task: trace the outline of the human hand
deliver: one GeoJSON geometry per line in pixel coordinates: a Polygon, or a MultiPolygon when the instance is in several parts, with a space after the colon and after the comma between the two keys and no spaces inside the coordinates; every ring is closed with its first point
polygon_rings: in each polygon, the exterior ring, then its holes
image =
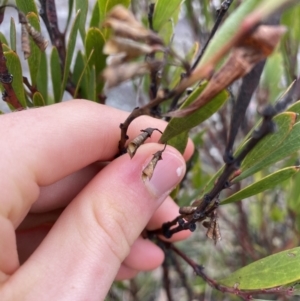
{"type": "MultiPolygon", "coordinates": [[[[1,154],[0,159],[0,181],[1,185],[0,202],[0,300],[100,300],[104,299],[114,279],[125,279],[135,276],[139,271],[152,269],[160,265],[163,260],[163,253],[158,247],[148,240],[141,239],[140,234],[144,228],[151,229],[159,228],[163,222],[173,219],[178,213],[178,206],[167,196],[184,175],[185,165],[183,158],[174,148],[167,147],[156,168],[152,179],[144,183],[141,178],[142,169],[151,159],[155,152],[162,149],[162,145],[155,143],[147,143],[140,148],[132,160],[127,154],[120,157],[107,164],[117,152],[117,145],[119,138],[119,124],[124,121],[128,113],[87,101],[75,100],[51,106],[2,115],[0,121],[1,154]]],[[[129,128],[129,135],[132,139],[139,134],[140,130],[151,126],[162,129],[167,125],[163,122],[149,117],[142,117],[135,120],[129,128]]],[[[190,142],[184,155],[185,159],[189,158],[194,148],[190,142]]],[[[173,240],[183,239],[189,234],[185,231],[174,235],[173,240]]],[[[150,140],[154,142],[160,138],[155,132],[150,140]]]]}

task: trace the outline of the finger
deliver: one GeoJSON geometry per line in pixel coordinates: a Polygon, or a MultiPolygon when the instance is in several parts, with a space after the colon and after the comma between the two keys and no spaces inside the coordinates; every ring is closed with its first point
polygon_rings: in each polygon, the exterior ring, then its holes
{"type": "Polygon", "coordinates": [[[122,264],[115,278],[115,280],[126,280],[131,279],[135,277],[136,277],[139,272],[140,271],[135,270],[123,265],[122,264]]]}
{"type": "MultiPolygon", "coordinates": [[[[0,123],[0,136],[6,143],[0,158],[1,173],[0,178],[3,187],[2,196],[5,201],[4,206],[15,226],[18,225],[39,195],[39,186],[50,185],[72,173],[81,169],[98,160],[111,160],[117,152],[117,147],[120,134],[119,124],[127,118],[128,113],[106,106],[99,105],[90,101],[75,100],[46,107],[13,113],[1,116],[0,123]],[[25,164],[18,163],[25,162],[25,164]]],[[[135,120],[129,128],[128,135],[133,138],[138,135],[141,129],[151,126],[162,129],[166,127],[166,122],[144,116],[135,120]]],[[[157,141],[160,135],[155,131],[150,141],[157,141]]],[[[186,152],[188,158],[191,154],[192,148],[191,143],[186,152]]]]}
{"type": "Polygon", "coordinates": [[[156,245],[147,239],[140,237],[132,244],[129,255],[125,259],[122,264],[131,269],[139,271],[147,271],[152,270],[156,268],[161,265],[164,259],[164,254],[162,250],[156,245]]]}
{"type": "Polygon", "coordinates": [[[58,208],[63,208],[67,206],[76,196],[106,164],[98,162],[90,165],[80,170],[69,175],[61,180],[54,183],[50,185],[41,187],[39,197],[30,209],[30,213],[37,213],[46,212],[54,210],[58,208]]]}
{"type": "Polygon", "coordinates": [[[49,291],[49,287],[57,288],[49,292],[49,300],[63,300],[67,294],[69,300],[98,300],[104,298],[122,263],[129,253],[131,247],[157,208],[184,175],[185,165],[183,159],[175,149],[167,147],[163,155],[163,159],[159,162],[151,180],[144,182],[141,177],[142,170],[152,157],[152,154],[161,149],[161,145],[153,144],[148,144],[143,146],[132,160],[127,156],[121,156],[104,168],[85,188],[66,209],[36,251],[10,278],[3,286],[4,301],[7,293],[14,293],[13,300],[41,300],[45,291],[49,291]]]}

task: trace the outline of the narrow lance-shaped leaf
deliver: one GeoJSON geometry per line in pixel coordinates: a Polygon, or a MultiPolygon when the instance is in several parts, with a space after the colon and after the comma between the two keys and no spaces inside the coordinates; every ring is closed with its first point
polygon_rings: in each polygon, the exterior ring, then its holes
{"type": "Polygon", "coordinates": [[[88,0],[76,0],[76,11],[80,10],[81,12],[80,16],[80,20],[79,31],[83,41],[85,41],[85,27],[87,15],[88,9],[88,0]]]}
{"type": "Polygon", "coordinates": [[[234,179],[234,183],[235,182],[239,181],[242,177],[244,178],[249,176],[264,168],[281,160],[287,157],[295,152],[300,149],[300,122],[297,122],[293,127],[287,138],[286,138],[282,144],[280,144],[278,148],[273,151],[271,155],[268,156],[263,160],[259,162],[243,172],[240,176],[234,179]]]}
{"type": "Polygon", "coordinates": [[[53,47],[51,53],[50,60],[52,85],[53,89],[54,102],[56,103],[60,101],[61,99],[61,84],[62,78],[60,60],[59,55],[56,47],[53,47]]]}
{"type": "Polygon", "coordinates": [[[33,96],[33,103],[35,107],[38,107],[45,106],[45,101],[41,93],[39,92],[35,92],[33,96]]]}
{"type": "Polygon", "coordinates": [[[66,24],[66,29],[68,28],[71,20],[74,3],[74,0],[69,0],[68,3],[68,16],[66,24]]]}
{"type": "Polygon", "coordinates": [[[299,100],[296,102],[287,109],[287,111],[292,112],[296,112],[294,113],[300,114],[300,100],[299,100]]]}
{"type": "Polygon", "coordinates": [[[72,81],[75,85],[76,86],[75,91],[76,96],[79,91],[80,91],[80,97],[87,99],[89,99],[88,95],[89,83],[88,85],[89,77],[89,71],[85,69],[86,64],[86,60],[83,55],[81,51],[78,51],[77,53],[72,74],[72,81]],[[85,71],[84,76],[82,76],[83,72],[83,68],[85,71]]]}
{"type": "Polygon", "coordinates": [[[40,67],[38,71],[37,80],[37,88],[42,95],[45,102],[46,103],[48,104],[48,72],[47,57],[45,52],[42,52],[41,55],[40,67]]]}
{"type": "Polygon", "coordinates": [[[183,154],[186,148],[186,144],[187,146],[189,136],[188,131],[186,131],[174,137],[169,140],[168,141],[168,145],[172,146],[178,150],[179,152],[183,154]]]}
{"type": "Polygon", "coordinates": [[[10,27],[10,48],[14,51],[16,51],[16,29],[15,22],[13,18],[11,18],[10,27]]]}
{"type": "Polygon", "coordinates": [[[3,34],[4,33],[0,32],[0,41],[8,46],[8,42],[6,38],[3,34]]]}
{"type": "MultiPolygon", "coordinates": [[[[76,87],[74,94],[74,98],[76,98],[79,90],[81,86],[81,83],[85,75],[86,77],[87,75],[87,71],[86,73],[88,66],[89,62],[93,54],[93,50],[92,50],[88,58],[84,64],[84,68],[83,66],[82,71],[79,77],[77,82],[76,87]]],[[[79,56],[76,57],[79,58],[79,56]]],[[[76,68],[76,65],[75,66],[76,68]]]]}
{"type": "Polygon", "coordinates": [[[23,76],[22,69],[19,57],[18,56],[14,51],[7,51],[9,52],[4,52],[5,57],[7,61],[6,62],[6,63],[8,70],[13,76],[12,86],[19,101],[25,109],[27,107],[26,103],[24,87],[23,86],[23,76]]]}
{"type": "Polygon", "coordinates": [[[270,155],[285,139],[292,129],[295,123],[297,117],[295,113],[291,112],[285,112],[278,115],[273,118],[274,123],[275,122],[277,130],[276,132],[268,135],[260,141],[256,147],[248,154],[242,163],[241,170],[243,171],[262,160],[266,157],[270,155]]]}
{"type": "Polygon", "coordinates": [[[279,184],[288,179],[299,171],[300,168],[298,166],[294,166],[292,167],[288,167],[275,172],[252,184],[242,189],[236,193],[225,199],[221,202],[221,205],[223,205],[244,199],[257,194],[266,190],[274,187],[279,184]]]}
{"type": "Polygon", "coordinates": [[[23,12],[26,16],[26,14],[32,12],[37,15],[38,15],[38,10],[36,4],[34,0],[25,0],[27,1],[21,0],[16,0],[16,4],[19,10],[23,12]]]}
{"type": "Polygon", "coordinates": [[[96,2],[92,11],[90,21],[89,27],[98,27],[100,23],[99,6],[98,2],[96,2]]]}
{"type": "Polygon", "coordinates": [[[70,68],[74,51],[76,42],[76,39],[80,22],[80,12],[79,10],[75,17],[75,19],[72,26],[68,42],[66,56],[65,64],[64,69],[63,78],[61,86],[61,91],[60,98],[61,100],[66,86],[66,85],[70,70],[70,68]]]}
{"type": "MultiPolygon", "coordinates": [[[[30,50],[31,54],[28,58],[28,64],[30,72],[31,82],[32,85],[35,86],[37,82],[37,76],[40,66],[41,55],[41,51],[34,41],[30,38],[30,50]]],[[[40,32],[40,27],[39,20],[38,16],[34,13],[29,13],[27,16],[28,21],[36,30],[40,32]]]]}
{"type": "MultiPolygon", "coordinates": [[[[105,68],[106,64],[106,56],[107,55],[103,54],[103,49],[105,42],[104,36],[102,32],[97,28],[90,28],[87,33],[86,38],[85,44],[86,54],[87,57],[90,57],[92,51],[94,52],[93,53],[90,60],[89,61],[89,65],[90,67],[94,66],[96,71],[96,77],[99,78],[99,76],[103,69],[105,68]]],[[[103,81],[97,83],[97,93],[101,92],[104,85],[103,81]]]]}
{"type": "Polygon", "coordinates": [[[184,1],[180,0],[171,0],[173,1],[165,0],[157,0],[155,4],[155,6],[153,16],[153,29],[158,32],[159,32],[162,28],[169,20],[178,9],[182,3],[184,1]]]}
{"type": "Polygon", "coordinates": [[[264,258],[250,264],[236,271],[227,277],[218,281],[219,283],[228,287],[235,287],[239,290],[249,290],[266,289],[290,284],[300,280],[300,262],[299,258],[300,254],[300,247],[290,249],[264,258]]]}
{"type": "MultiPolygon", "coordinates": [[[[162,136],[160,140],[161,143],[166,143],[170,139],[186,131],[187,131],[201,123],[207,119],[221,107],[228,98],[229,96],[228,92],[224,90],[219,93],[213,100],[202,108],[185,118],[172,118],[162,136]]],[[[196,99],[205,88],[207,84],[202,84],[193,91],[181,107],[182,108],[186,107],[196,99]]]]}

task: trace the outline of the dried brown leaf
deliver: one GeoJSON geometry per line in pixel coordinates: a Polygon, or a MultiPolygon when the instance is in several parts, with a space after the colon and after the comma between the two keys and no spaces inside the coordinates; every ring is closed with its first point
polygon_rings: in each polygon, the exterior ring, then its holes
{"type": "Polygon", "coordinates": [[[47,48],[48,44],[48,42],[39,31],[36,30],[31,24],[27,23],[23,24],[25,25],[29,35],[30,35],[38,47],[43,51],[47,48]]]}
{"type": "Polygon", "coordinates": [[[108,55],[113,55],[123,53],[125,54],[123,58],[123,60],[127,60],[135,58],[142,55],[150,54],[158,50],[163,50],[161,46],[155,45],[151,46],[146,44],[143,44],[133,40],[127,38],[113,37],[107,41],[102,52],[108,55]]]}
{"type": "Polygon", "coordinates": [[[133,62],[135,63],[126,63],[119,65],[108,66],[103,72],[102,75],[106,82],[107,86],[107,88],[110,88],[116,86],[122,82],[132,78],[136,76],[140,76],[145,74],[149,72],[149,65],[146,63],[133,62]]]}
{"type": "Polygon", "coordinates": [[[191,114],[205,105],[215,96],[233,82],[249,73],[256,64],[267,57],[274,49],[278,43],[280,38],[285,31],[285,28],[281,26],[270,26],[260,25],[254,33],[243,40],[239,42],[239,46],[233,48],[226,62],[222,66],[211,78],[207,86],[198,98],[187,108],[168,113],[167,115],[173,117],[183,117],[191,114]]]}
{"type": "Polygon", "coordinates": [[[136,19],[132,12],[125,8],[124,6],[120,5],[115,5],[109,13],[107,17],[107,18],[114,19],[127,23],[132,26],[137,28],[139,27],[143,28],[143,25],[139,22],[136,19]]]}
{"type": "Polygon", "coordinates": [[[30,56],[31,52],[30,44],[29,39],[29,35],[25,25],[23,24],[21,24],[21,44],[22,50],[24,54],[24,59],[26,59],[30,56]]]}
{"type": "Polygon", "coordinates": [[[127,148],[127,151],[131,158],[134,156],[137,150],[147,139],[151,137],[152,134],[155,130],[161,132],[161,131],[156,128],[148,128],[144,130],[141,130],[142,133],[130,142],[127,148]]]}
{"type": "Polygon", "coordinates": [[[162,63],[158,61],[154,61],[150,63],[146,62],[140,62],[126,63],[115,65],[111,65],[106,68],[103,72],[102,75],[106,82],[107,86],[107,88],[110,88],[116,86],[122,82],[128,80],[137,76],[145,75],[158,65],[162,63]]]}
{"type": "Polygon", "coordinates": [[[143,181],[150,180],[152,177],[156,166],[158,162],[158,161],[162,160],[162,153],[164,152],[166,145],[165,145],[164,149],[156,152],[153,156],[152,160],[148,163],[148,165],[143,169],[142,176],[143,181]]]}
{"type": "Polygon", "coordinates": [[[163,43],[161,39],[158,35],[151,31],[143,27],[136,27],[132,26],[129,24],[122,21],[120,21],[116,19],[108,18],[103,24],[103,26],[109,27],[113,30],[115,35],[121,37],[128,38],[137,41],[143,41],[150,44],[151,45],[156,44],[163,45],[163,43]]]}

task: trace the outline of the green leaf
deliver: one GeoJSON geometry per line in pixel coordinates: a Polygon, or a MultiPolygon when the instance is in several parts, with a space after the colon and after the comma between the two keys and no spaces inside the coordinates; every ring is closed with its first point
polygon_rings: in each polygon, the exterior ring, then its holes
{"type": "Polygon", "coordinates": [[[72,59],[76,43],[76,40],[80,22],[80,11],[78,11],[76,15],[71,29],[67,47],[65,65],[64,67],[63,78],[61,85],[61,89],[60,100],[62,99],[63,95],[66,85],[70,70],[71,62],[72,64],[72,59]]]}
{"type": "Polygon", "coordinates": [[[66,24],[65,30],[66,32],[69,27],[72,16],[72,12],[74,4],[74,0],[69,0],[68,3],[68,16],[66,24]]]}
{"type": "Polygon", "coordinates": [[[93,101],[97,101],[96,88],[96,75],[95,66],[92,66],[91,70],[90,71],[89,89],[89,93],[90,93],[88,100],[89,99],[93,101]]]}
{"type": "Polygon", "coordinates": [[[281,183],[289,178],[298,172],[300,168],[296,166],[292,166],[294,167],[287,167],[275,172],[248,186],[227,198],[222,201],[221,204],[223,205],[241,200],[257,194],[268,189],[270,189],[281,183]]]}
{"type": "Polygon", "coordinates": [[[179,152],[183,154],[187,144],[189,136],[188,133],[188,131],[186,131],[176,136],[169,140],[168,141],[168,145],[170,145],[177,149],[179,152]]]}
{"type": "MultiPolygon", "coordinates": [[[[41,51],[37,45],[33,42],[32,38],[30,38],[30,42],[31,54],[28,59],[28,63],[30,74],[31,79],[31,83],[34,87],[35,86],[37,82],[37,76],[40,66],[41,55],[41,51]]],[[[30,13],[26,16],[29,22],[36,30],[40,32],[40,25],[38,16],[34,13],[30,13]]]]}
{"type": "MultiPolygon", "coordinates": [[[[92,50],[93,52],[92,56],[89,61],[89,65],[90,67],[94,66],[95,68],[96,73],[96,77],[99,78],[101,72],[102,72],[106,65],[106,55],[103,54],[103,48],[105,43],[105,39],[103,33],[97,28],[90,28],[87,33],[85,44],[86,54],[87,57],[90,57],[92,50]]],[[[102,91],[104,84],[102,80],[97,83],[97,93],[100,93],[102,91]]]]}
{"type": "Polygon", "coordinates": [[[281,23],[286,26],[287,26],[289,30],[288,29],[287,35],[289,35],[291,39],[296,41],[300,42],[300,20],[298,17],[300,14],[300,5],[298,4],[287,10],[282,14],[281,23]]]}
{"type": "Polygon", "coordinates": [[[80,10],[80,19],[79,30],[83,41],[85,41],[85,35],[86,35],[85,31],[85,27],[88,10],[88,0],[76,0],[76,11],[80,10]]]}
{"type": "MultiPolygon", "coordinates": [[[[88,95],[87,90],[88,92],[88,79],[89,75],[87,71],[88,65],[91,58],[93,54],[93,49],[85,63],[81,53],[78,53],[77,60],[76,58],[76,63],[74,68],[74,70],[76,66],[76,88],[74,94],[74,98],[76,98],[78,93],[79,89],[84,92],[85,92],[86,95],[88,95]],[[83,78],[84,79],[84,85],[82,85],[83,78]],[[79,74],[78,70],[82,72],[79,74]]],[[[83,97],[85,96],[80,96],[83,97]]]]}
{"type": "Polygon", "coordinates": [[[37,88],[38,90],[42,95],[46,103],[48,103],[48,74],[47,57],[45,52],[42,52],[41,55],[41,59],[37,77],[37,88]]]}
{"type": "Polygon", "coordinates": [[[276,99],[277,99],[281,92],[282,92],[283,88],[281,84],[283,71],[283,59],[282,54],[278,51],[276,51],[267,59],[266,64],[263,71],[262,78],[260,82],[260,89],[261,89],[266,92],[267,97],[273,104],[276,99]]]}
{"type": "Polygon", "coordinates": [[[300,100],[298,100],[298,101],[291,105],[286,111],[293,112],[298,113],[296,114],[300,114],[300,100]]]}
{"type": "Polygon", "coordinates": [[[205,63],[212,57],[213,57],[218,50],[229,41],[236,32],[244,19],[258,4],[262,2],[261,0],[246,0],[248,1],[243,1],[237,9],[231,13],[222,26],[216,33],[214,37],[209,44],[201,60],[197,66],[201,66],[205,63]]]}
{"type": "MultiPolygon", "coordinates": [[[[129,4],[130,4],[131,0],[105,0],[107,1],[102,0],[98,0],[100,22],[103,22],[106,17],[107,13],[115,6],[119,4],[120,4],[128,8],[129,4]]],[[[105,37],[106,37],[106,33],[105,32],[105,37]]],[[[106,32],[108,31],[104,31],[106,32]]]]}
{"type": "Polygon", "coordinates": [[[0,33],[0,41],[8,46],[8,42],[5,36],[1,31],[0,33]]]}
{"type": "MultiPolygon", "coordinates": [[[[283,143],[286,138],[291,131],[295,123],[296,119],[296,114],[292,112],[284,112],[274,117],[273,119],[277,126],[277,132],[268,135],[260,141],[256,147],[248,154],[242,163],[241,168],[242,174],[233,181],[235,182],[239,181],[251,175],[247,169],[248,169],[254,165],[256,165],[260,162],[264,163],[263,162],[265,157],[271,156],[272,152],[282,143],[283,143]]],[[[265,168],[262,163],[261,168],[265,168]]]]}
{"type": "Polygon", "coordinates": [[[10,48],[14,51],[16,51],[16,31],[15,22],[13,18],[11,18],[10,27],[10,48]]]}
{"type": "Polygon", "coordinates": [[[99,6],[98,2],[95,2],[95,4],[91,14],[90,24],[89,27],[98,27],[100,23],[100,17],[99,6]]]}
{"type": "Polygon", "coordinates": [[[13,76],[13,79],[12,86],[19,101],[25,109],[26,106],[27,108],[25,94],[23,84],[23,76],[22,69],[19,57],[18,56],[14,51],[7,51],[9,52],[4,52],[4,53],[6,60],[6,64],[9,71],[13,76]]]}
{"type": "Polygon", "coordinates": [[[181,5],[183,1],[181,0],[171,0],[173,1],[165,0],[157,0],[155,4],[155,6],[153,16],[153,28],[156,32],[160,32],[165,24],[169,22],[170,22],[171,17],[172,18],[178,19],[178,15],[181,5]]]}
{"type": "MultiPolygon", "coordinates": [[[[172,138],[186,131],[187,131],[201,123],[207,119],[221,107],[228,98],[230,96],[226,90],[222,91],[216,96],[208,103],[204,106],[192,114],[186,117],[182,118],[172,118],[164,132],[160,140],[161,143],[166,143],[172,138]]],[[[192,103],[200,94],[206,86],[205,84],[199,86],[190,94],[188,98],[181,107],[182,108],[186,107],[192,103]]]]}
{"type": "Polygon", "coordinates": [[[46,104],[42,95],[40,92],[35,92],[33,96],[33,103],[35,107],[38,107],[45,106],[45,104],[46,104]]]}
{"type": "Polygon", "coordinates": [[[55,103],[61,101],[61,86],[62,78],[60,60],[59,55],[56,47],[53,46],[51,53],[50,61],[51,71],[51,75],[53,90],[53,94],[55,103]]]}
{"type": "Polygon", "coordinates": [[[38,15],[38,10],[36,4],[34,0],[25,0],[27,1],[21,0],[16,0],[16,4],[20,11],[21,11],[26,15],[28,13],[32,12],[37,15],[38,15]]]}
{"type": "Polygon", "coordinates": [[[218,281],[219,283],[228,287],[237,287],[238,290],[250,290],[265,289],[290,284],[300,280],[300,262],[299,258],[300,254],[300,247],[291,249],[266,257],[236,271],[227,277],[218,281]]]}
{"type": "Polygon", "coordinates": [[[245,177],[253,174],[262,169],[283,159],[287,157],[295,152],[300,149],[300,122],[297,122],[293,127],[286,139],[269,155],[264,158],[265,159],[252,166],[248,169],[244,171],[243,175],[241,175],[234,180],[234,182],[236,182],[241,179],[241,177],[245,178],[245,177]]]}

